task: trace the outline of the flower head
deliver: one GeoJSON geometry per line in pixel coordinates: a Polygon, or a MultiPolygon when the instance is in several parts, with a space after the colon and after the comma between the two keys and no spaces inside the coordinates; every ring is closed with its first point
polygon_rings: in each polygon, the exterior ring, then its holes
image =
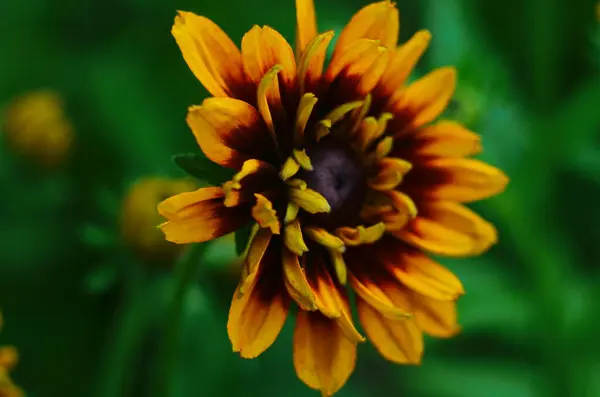
{"type": "Polygon", "coordinates": [[[193,181],[186,179],[145,178],[137,181],[132,185],[123,201],[121,213],[121,232],[124,243],[130,247],[140,258],[147,260],[167,260],[171,259],[180,252],[181,246],[165,241],[162,232],[155,226],[161,222],[161,218],[156,212],[156,207],[159,202],[170,196],[184,192],[194,190],[197,186],[193,181]]]}
{"type": "Polygon", "coordinates": [[[213,96],[189,110],[187,121],[202,151],[215,163],[238,171],[230,182],[168,198],[157,207],[167,221],[161,226],[167,240],[178,243],[202,242],[230,233],[249,223],[255,224],[239,284],[232,301],[227,328],[234,351],[247,358],[257,357],[274,342],[284,324],[291,304],[299,306],[294,335],[294,366],[301,381],[329,396],[342,387],[355,367],[356,345],[366,339],[355,327],[347,297],[348,287],[356,292],[359,318],[366,335],[384,357],[398,363],[418,363],[423,351],[423,332],[442,338],[457,333],[455,301],[464,292],[460,281],[448,270],[428,257],[428,253],[451,256],[480,255],[497,240],[494,227],[463,205],[501,192],[508,180],[500,170],[469,157],[481,151],[480,137],[454,121],[433,122],[447,105],[455,89],[456,74],[454,68],[443,67],[406,86],[408,75],[430,42],[430,33],[422,30],[398,47],[398,11],[389,0],[368,5],[357,13],[339,35],[330,63],[324,66],[327,49],[334,32],[318,33],[312,0],[297,0],[296,51],[271,27],[253,27],[242,39],[241,51],[211,20],[186,12],[179,12],[172,32],[189,67],[213,96]]]}
{"type": "Polygon", "coordinates": [[[54,91],[38,91],[26,94],[14,100],[7,108],[4,115],[4,129],[7,141],[12,150],[18,154],[30,158],[45,167],[53,167],[64,161],[72,146],[74,137],[72,125],[65,115],[62,100],[54,91]]]}
{"type": "MultiPolygon", "coordinates": [[[[16,366],[19,357],[16,349],[11,346],[0,347],[0,397],[20,397],[24,396],[23,391],[17,386],[13,382],[9,374],[12,369],[16,366]]],[[[0,314],[0,328],[2,325],[2,319],[0,314]]]]}

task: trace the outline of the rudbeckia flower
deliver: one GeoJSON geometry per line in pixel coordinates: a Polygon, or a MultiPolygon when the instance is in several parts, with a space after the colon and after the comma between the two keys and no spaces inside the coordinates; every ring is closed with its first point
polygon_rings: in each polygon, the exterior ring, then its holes
{"type": "Polygon", "coordinates": [[[30,159],[47,168],[52,168],[64,162],[72,148],[74,139],[73,126],[64,113],[64,107],[61,97],[54,91],[34,91],[23,95],[17,98],[5,109],[3,126],[7,142],[10,148],[16,153],[30,159]]]}
{"type": "Polygon", "coordinates": [[[273,28],[255,26],[242,38],[241,51],[217,25],[205,17],[179,11],[172,32],[190,69],[213,96],[190,108],[186,119],[203,153],[216,164],[236,170],[235,176],[224,184],[174,196],[159,204],[158,211],[167,220],[161,227],[168,241],[184,244],[215,239],[251,223],[255,226],[247,251],[240,282],[233,296],[227,328],[234,351],[246,358],[257,357],[273,343],[282,328],[292,305],[299,307],[295,321],[293,362],[298,376],[306,385],[330,396],[343,386],[355,367],[357,344],[368,339],[385,358],[396,363],[419,363],[423,350],[423,333],[446,338],[458,332],[455,300],[465,292],[458,278],[427,254],[459,257],[480,254],[497,241],[495,228],[464,205],[500,193],[508,181],[502,171],[470,157],[481,151],[480,137],[454,121],[435,121],[447,105],[455,89],[456,71],[445,66],[408,85],[406,80],[431,39],[429,31],[419,31],[407,42],[398,46],[399,12],[388,0],[366,6],[357,13],[339,35],[330,61],[325,65],[326,53],[334,32],[318,33],[312,0],[296,0],[297,20],[295,50],[273,28]],[[358,316],[366,337],[356,329],[348,298],[349,290],[355,291],[358,316]]]}

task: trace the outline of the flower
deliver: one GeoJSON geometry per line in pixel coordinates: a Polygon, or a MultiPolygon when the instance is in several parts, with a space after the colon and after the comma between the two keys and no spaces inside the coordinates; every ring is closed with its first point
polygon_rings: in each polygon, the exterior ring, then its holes
{"type": "Polygon", "coordinates": [[[464,205],[502,192],[508,180],[500,170],[470,157],[482,151],[479,137],[453,120],[431,124],[445,109],[455,89],[456,73],[452,67],[442,67],[405,87],[407,78],[431,39],[429,31],[420,31],[398,48],[399,13],[391,1],[370,4],[357,12],[339,36],[329,65],[324,68],[327,47],[334,36],[333,32],[317,33],[313,0],[296,0],[297,23],[295,52],[278,32],[269,27],[254,26],[242,39],[241,52],[220,28],[207,18],[187,12],[178,12],[172,32],[190,69],[213,96],[190,108],[186,119],[202,151],[215,163],[238,171],[234,178],[219,187],[209,187],[171,197],[160,204],[157,211],[168,220],[161,226],[167,240],[180,244],[206,241],[230,233],[251,222],[255,224],[238,287],[233,297],[227,327],[234,351],[247,358],[257,357],[275,341],[293,303],[299,307],[294,334],[294,365],[300,380],[325,395],[332,395],[344,385],[355,366],[357,344],[367,339],[355,328],[348,301],[347,288],[355,290],[359,319],[367,337],[384,357],[396,363],[419,363],[423,349],[423,332],[445,338],[458,332],[455,300],[465,292],[458,278],[427,255],[466,256],[480,254],[497,241],[495,228],[464,205]]]}
{"type": "Polygon", "coordinates": [[[65,115],[62,101],[58,94],[52,91],[36,91],[24,95],[14,100],[5,110],[4,127],[7,142],[15,153],[30,158],[45,167],[51,168],[63,162],[72,147],[74,137],[72,125],[65,115]]]}
{"type": "Polygon", "coordinates": [[[149,177],[138,180],[132,185],[123,201],[121,213],[121,232],[123,241],[128,246],[141,258],[145,260],[169,261],[180,252],[181,246],[165,241],[162,233],[156,226],[162,221],[155,208],[159,202],[172,195],[193,190],[197,187],[195,183],[188,179],[172,179],[153,177],[149,177]]]}
{"type": "MultiPolygon", "coordinates": [[[[18,352],[13,346],[4,346],[0,348],[0,397],[20,397],[24,396],[23,391],[17,386],[13,382],[9,374],[9,373],[16,365],[18,361],[18,352]]],[[[0,314],[0,328],[2,325],[2,318],[0,314]]]]}

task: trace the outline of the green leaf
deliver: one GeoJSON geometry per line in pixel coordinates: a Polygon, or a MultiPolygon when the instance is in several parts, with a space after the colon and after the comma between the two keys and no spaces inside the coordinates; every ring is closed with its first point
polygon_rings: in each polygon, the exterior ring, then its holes
{"type": "Polygon", "coordinates": [[[93,295],[100,295],[106,293],[116,285],[119,281],[123,264],[118,261],[113,261],[111,262],[104,262],[99,264],[86,275],[83,281],[85,293],[86,292],[93,295]]]}
{"type": "Polygon", "coordinates": [[[252,225],[251,223],[242,228],[235,232],[235,237],[236,253],[239,255],[244,251],[248,243],[250,236],[252,225]]]}
{"type": "Polygon", "coordinates": [[[183,170],[190,175],[213,186],[220,185],[233,177],[235,171],[219,166],[201,154],[191,153],[173,155],[173,161],[183,170]]]}

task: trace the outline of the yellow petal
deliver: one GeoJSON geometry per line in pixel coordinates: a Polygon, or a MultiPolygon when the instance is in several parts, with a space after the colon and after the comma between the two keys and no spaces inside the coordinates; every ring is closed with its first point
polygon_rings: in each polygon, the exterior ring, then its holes
{"type": "Polygon", "coordinates": [[[412,71],[419,59],[427,48],[431,38],[431,32],[424,30],[417,32],[403,45],[398,48],[387,65],[387,68],[380,80],[379,85],[382,95],[388,97],[398,90],[400,90],[412,71]]]}
{"type": "Polygon", "coordinates": [[[283,106],[281,100],[281,94],[278,81],[278,75],[281,71],[283,69],[281,65],[275,65],[265,73],[260,82],[257,89],[257,104],[259,112],[263,119],[269,131],[274,142],[278,150],[279,146],[276,134],[274,117],[273,112],[275,115],[284,113],[283,106]]]}
{"type": "Polygon", "coordinates": [[[414,169],[404,178],[403,188],[410,196],[428,200],[452,201],[466,203],[484,199],[495,195],[503,191],[508,183],[508,178],[502,171],[479,160],[456,158],[434,158],[420,163],[413,163],[414,169]]]}
{"type": "Polygon", "coordinates": [[[295,149],[293,151],[293,155],[296,160],[300,166],[304,169],[309,171],[313,171],[313,167],[310,158],[306,153],[305,149],[301,150],[295,149]]]}
{"type": "Polygon", "coordinates": [[[355,42],[361,39],[367,39],[378,40],[381,44],[389,49],[394,49],[398,40],[399,28],[399,13],[393,2],[388,1],[384,1],[365,6],[353,16],[347,25],[342,31],[336,45],[335,53],[338,54],[344,51],[355,42]]]}
{"type": "Polygon", "coordinates": [[[272,232],[268,229],[258,229],[252,238],[248,248],[242,268],[242,275],[240,285],[238,292],[243,295],[247,286],[247,282],[256,275],[260,264],[272,238],[272,232]]]}
{"type": "Polygon", "coordinates": [[[321,392],[325,396],[331,396],[344,385],[354,370],[356,358],[356,343],[348,339],[337,324],[336,320],[328,319],[320,314],[300,311],[297,316],[294,334],[294,346],[293,361],[298,377],[308,386],[321,392]]]}
{"type": "Polygon", "coordinates": [[[304,271],[300,265],[298,256],[285,248],[283,251],[283,268],[285,284],[289,294],[303,310],[317,310],[317,306],[315,300],[315,296],[308,282],[304,271]]]}
{"type": "Polygon", "coordinates": [[[248,75],[255,83],[259,83],[264,76],[274,65],[281,65],[280,77],[287,87],[291,87],[296,75],[296,66],[293,51],[283,36],[273,29],[267,26],[261,28],[255,25],[249,32],[245,34],[242,40],[241,51],[245,70],[248,75]]]}
{"type": "Polygon", "coordinates": [[[280,225],[279,220],[271,202],[264,196],[260,194],[255,194],[256,199],[256,203],[253,207],[251,212],[252,216],[262,228],[269,228],[273,234],[280,234],[280,225]]]}
{"type": "Polygon", "coordinates": [[[478,255],[484,252],[497,241],[497,234],[494,226],[463,205],[451,202],[421,202],[419,216],[412,221],[404,228],[392,233],[397,237],[410,244],[438,255],[463,257],[478,255]]]}
{"type": "Polygon", "coordinates": [[[314,3],[313,0],[296,0],[296,54],[299,58],[308,45],[318,34],[314,3]]]}
{"type": "Polygon", "coordinates": [[[197,78],[213,96],[227,96],[240,97],[240,91],[244,88],[245,82],[241,53],[237,47],[227,35],[213,22],[206,18],[189,12],[179,11],[172,29],[172,33],[188,66],[197,78]]]}
{"type": "Polygon", "coordinates": [[[310,286],[315,296],[315,301],[319,311],[328,318],[339,318],[342,314],[342,301],[338,290],[323,259],[316,254],[309,259],[310,265],[307,271],[307,278],[310,286]]]}
{"type": "Polygon", "coordinates": [[[247,103],[233,98],[208,98],[199,106],[190,106],[187,118],[187,122],[193,133],[199,146],[209,159],[222,166],[239,169],[246,160],[253,158],[261,159],[269,156],[274,148],[268,133],[265,129],[255,108],[247,103]]]}
{"type": "Polygon", "coordinates": [[[373,190],[386,191],[394,189],[401,182],[403,177],[412,167],[411,163],[408,162],[399,158],[393,158],[387,157],[380,160],[377,165],[378,167],[378,173],[368,180],[368,184],[373,190]]]}
{"type": "Polygon", "coordinates": [[[172,197],[159,204],[158,212],[168,220],[160,226],[167,240],[179,244],[198,242],[204,242],[219,237],[237,230],[249,221],[249,207],[243,206],[229,208],[224,206],[223,202],[224,192],[221,187],[202,188],[194,192],[187,192],[172,197]]]}
{"type": "Polygon", "coordinates": [[[308,251],[308,247],[306,245],[304,241],[302,230],[298,219],[294,219],[288,223],[285,227],[284,232],[284,243],[289,250],[299,256],[303,255],[303,253],[308,251]]]}
{"type": "Polygon", "coordinates": [[[409,319],[393,320],[385,317],[363,300],[359,298],[357,301],[357,308],[360,321],[369,339],[374,346],[384,358],[395,363],[406,364],[416,364],[420,363],[423,351],[423,336],[414,319],[409,319]]]}
{"type": "Polygon", "coordinates": [[[401,90],[398,98],[393,98],[392,103],[390,108],[392,112],[407,112],[414,116],[409,127],[417,128],[426,124],[437,118],[445,109],[454,93],[456,86],[456,70],[451,67],[444,67],[435,70],[411,84],[406,90],[401,90]]]}
{"type": "Polygon", "coordinates": [[[302,97],[298,106],[295,124],[294,135],[294,141],[297,146],[301,145],[304,141],[305,130],[308,121],[312,113],[312,111],[318,100],[313,93],[305,93],[302,97]]]}
{"type": "Polygon", "coordinates": [[[287,180],[293,176],[299,171],[300,167],[300,166],[296,160],[292,157],[288,157],[284,163],[281,170],[279,174],[282,180],[286,181],[287,180]]]}
{"type": "Polygon", "coordinates": [[[403,285],[423,295],[440,300],[454,300],[465,293],[461,282],[453,273],[421,252],[399,248],[394,252],[388,252],[386,257],[383,261],[384,266],[390,273],[395,278],[403,285]]]}
{"type": "Polygon", "coordinates": [[[343,242],[339,237],[335,236],[324,229],[312,226],[304,227],[304,231],[308,237],[319,244],[323,246],[343,253],[345,250],[345,246],[343,242]]]}
{"type": "Polygon", "coordinates": [[[330,254],[332,266],[335,273],[338,281],[341,285],[345,285],[347,282],[347,268],[343,256],[343,254],[336,250],[330,249],[329,248],[328,253],[330,254]]]}
{"type": "Polygon", "coordinates": [[[331,61],[324,76],[327,82],[333,82],[338,75],[348,68],[352,68],[352,75],[358,75],[362,72],[366,72],[373,63],[385,50],[377,41],[368,39],[362,39],[350,45],[344,52],[332,57],[331,61]]]}
{"type": "Polygon", "coordinates": [[[345,245],[352,246],[357,246],[363,244],[373,244],[382,237],[386,230],[386,226],[382,221],[374,225],[366,227],[360,225],[355,228],[345,227],[336,229],[336,235],[343,241],[345,245]]]}
{"type": "Polygon", "coordinates": [[[319,193],[311,189],[305,188],[306,189],[291,188],[289,191],[290,200],[297,204],[298,206],[306,211],[311,214],[322,213],[327,213],[331,211],[331,208],[325,197],[319,193]]]}

